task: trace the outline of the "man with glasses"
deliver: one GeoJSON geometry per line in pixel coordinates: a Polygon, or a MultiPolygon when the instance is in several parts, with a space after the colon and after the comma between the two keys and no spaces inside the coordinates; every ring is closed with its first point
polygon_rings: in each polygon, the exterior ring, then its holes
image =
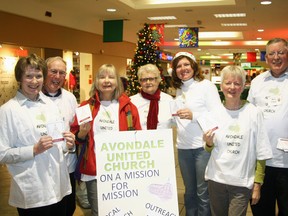
{"type": "Polygon", "coordinates": [[[286,40],[281,38],[274,38],[267,43],[266,48],[266,62],[271,69],[259,75],[252,81],[248,97],[249,101],[257,106],[262,110],[264,117],[264,121],[272,147],[273,153],[273,158],[266,161],[266,165],[265,176],[263,185],[256,185],[261,192],[261,197],[259,203],[251,206],[252,208],[253,215],[258,216],[268,215],[271,216],[275,215],[276,207],[275,208],[276,201],[278,206],[278,216],[288,216],[288,49],[288,44],[286,40]]]}
{"type": "MultiPolygon", "coordinates": [[[[65,82],[66,74],[66,63],[61,57],[57,56],[55,57],[51,57],[46,60],[48,71],[44,84],[42,91],[45,95],[49,97],[58,106],[62,116],[65,123],[65,130],[70,132],[70,125],[73,121],[74,115],[75,115],[75,111],[78,105],[75,96],[70,92],[62,88],[65,82]]],[[[76,165],[77,159],[76,155],[75,150],[65,153],[70,179],[72,189],[72,193],[66,197],[67,209],[67,216],[72,216],[76,208],[75,195],[75,182],[74,173],[76,165]]]]}

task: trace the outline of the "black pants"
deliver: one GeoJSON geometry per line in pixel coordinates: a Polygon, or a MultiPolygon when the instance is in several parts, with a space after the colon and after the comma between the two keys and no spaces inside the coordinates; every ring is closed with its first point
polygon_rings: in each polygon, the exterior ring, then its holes
{"type": "Polygon", "coordinates": [[[73,216],[74,212],[76,208],[76,198],[75,200],[76,194],[76,185],[75,181],[74,172],[69,174],[70,176],[70,181],[72,189],[72,193],[69,195],[68,195],[65,197],[67,206],[66,209],[66,216],[73,216]]]}
{"type": "Polygon", "coordinates": [[[64,197],[60,202],[47,206],[26,209],[18,208],[17,209],[19,216],[51,216],[62,215],[66,215],[66,200],[64,197]]]}
{"type": "Polygon", "coordinates": [[[254,216],[275,216],[276,204],[277,203],[279,212],[277,216],[288,216],[288,168],[278,168],[266,166],[265,174],[264,183],[261,188],[261,197],[257,205],[251,205],[252,212],[254,216]]]}

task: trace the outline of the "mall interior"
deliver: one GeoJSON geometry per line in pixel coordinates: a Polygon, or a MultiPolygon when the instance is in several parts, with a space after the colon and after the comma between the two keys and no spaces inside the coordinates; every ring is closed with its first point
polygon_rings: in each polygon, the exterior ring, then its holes
{"type": "MultiPolygon", "coordinates": [[[[103,42],[103,35],[59,25],[8,12],[2,10],[0,5],[0,21],[1,25],[0,42],[0,106],[6,102],[15,95],[18,87],[14,77],[14,67],[17,61],[20,57],[35,53],[45,59],[52,56],[61,56],[67,63],[67,82],[64,87],[75,95],[79,103],[88,97],[90,88],[95,73],[100,66],[105,63],[110,63],[114,64],[121,76],[125,77],[135,53],[137,37],[134,42],[124,40],[121,42],[103,42]],[[69,73],[76,73],[77,86],[69,90],[69,73]]],[[[11,216],[18,215],[16,209],[8,205],[10,178],[5,165],[0,165],[0,211],[2,216],[11,216]]],[[[219,85],[220,72],[222,68],[228,64],[232,64],[236,61],[231,52],[235,53],[240,48],[236,46],[230,53],[232,56],[228,63],[213,62],[197,55],[196,57],[202,67],[203,72],[206,72],[206,78],[219,85]]],[[[247,57],[241,61],[236,63],[244,68],[249,76],[260,73],[267,69],[265,59],[261,58],[261,51],[265,51],[265,43],[271,38],[265,38],[264,43],[259,43],[258,51],[256,60],[252,62],[247,62],[247,57]]],[[[183,198],[184,192],[184,188],[180,172],[177,158],[176,149],[174,149],[175,161],[175,167],[177,182],[179,216],[185,216],[185,211],[183,198]]],[[[169,79],[169,69],[171,65],[171,58],[159,59],[163,70],[163,76],[169,79]]],[[[164,55],[172,57],[179,49],[174,49],[170,47],[162,50],[160,45],[159,51],[164,55]]],[[[90,215],[90,209],[82,209],[78,204],[74,216],[86,216],[90,215]]],[[[249,84],[248,82],[242,97],[246,99],[249,89],[249,84]]],[[[287,40],[288,31],[287,26],[280,36],[285,35],[287,40]]],[[[287,10],[287,4],[286,0],[277,0],[282,2],[287,10]]],[[[175,129],[173,129],[173,137],[174,143],[176,136],[175,129]]],[[[174,90],[166,92],[174,96],[174,90]]],[[[253,215],[248,208],[247,216],[253,215]]],[[[219,88],[219,96],[223,96],[219,88]]],[[[222,50],[230,48],[221,47],[222,50]]],[[[194,47],[193,52],[198,52],[194,47]]]]}

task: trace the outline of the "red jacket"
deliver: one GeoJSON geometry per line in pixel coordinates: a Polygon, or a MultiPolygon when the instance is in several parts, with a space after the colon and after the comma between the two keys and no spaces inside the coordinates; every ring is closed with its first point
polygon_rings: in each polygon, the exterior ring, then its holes
{"type": "MultiPolygon", "coordinates": [[[[79,156],[80,162],[80,173],[95,176],[96,174],[96,156],[94,150],[94,135],[93,126],[88,133],[86,140],[82,141],[78,139],[76,140],[76,144],[83,144],[87,143],[86,150],[82,158],[79,156]]],[[[119,127],[120,131],[127,131],[128,129],[127,116],[127,112],[131,112],[132,116],[133,130],[141,130],[140,120],[139,117],[138,110],[135,105],[131,103],[130,99],[127,95],[123,94],[118,98],[119,104],[119,127]]],[[[88,104],[90,105],[92,113],[92,117],[91,126],[92,126],[95,118],[99,110],[100,102],[97,92],[94,97],[92,97],[85,101],[84,101],[79,105],[82,106],[88,104]]],[[[77,121],[77,117],[75,116],[73,124],[71,126],[71,130],[76,136],[79,131],[79,126],[77,121]]]]}

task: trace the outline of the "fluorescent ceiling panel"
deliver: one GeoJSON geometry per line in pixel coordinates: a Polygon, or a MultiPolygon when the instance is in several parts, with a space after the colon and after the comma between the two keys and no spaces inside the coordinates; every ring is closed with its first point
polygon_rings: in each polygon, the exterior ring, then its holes
{"type": "Polygon", "coordinates": [[[224,40],[231,39],[243,39],[243,35],[242,32],[199,32],[199,40],[203,40],[220,39],[226,39],[224,40]]]}
{"type": "Polygon", "coordinates": [[[156,17],[146,17],[150,20],[175,20],[178,19],[174,16],[156,16],[158,17],[154,16],[156,17]]]}
{"type": "Polygon", "coordinates": [[[238,27],[241,26],[239,27],[243,26],[247,26],[247,23],[221,23],[221,26],[230,27],[238,27]]]}
{"type": "Polygon", "coordinates": [[[213,15],[217,18],[234,18],[237,17],[235,18],[240,17],[246,17],[246,13],[230,13],[226,14],[215,14],[213,15]]]}
{"type": "Polygon", "coordinates": [[[217,6],[232,5],[236,5],[235,0],[185,0],[118,0],[121,2],[129,6],[134,9],[150,9],[154,8],[154,9],[158,8],[185,7],[206,6],[217,6]]]}
{"type": "Polygon", "coordinates": [[[165,24],[164,27],[167,28],[178,28],[187,27],[187,25],[186,24],[178,25],[171,25],[165,24]]]}

